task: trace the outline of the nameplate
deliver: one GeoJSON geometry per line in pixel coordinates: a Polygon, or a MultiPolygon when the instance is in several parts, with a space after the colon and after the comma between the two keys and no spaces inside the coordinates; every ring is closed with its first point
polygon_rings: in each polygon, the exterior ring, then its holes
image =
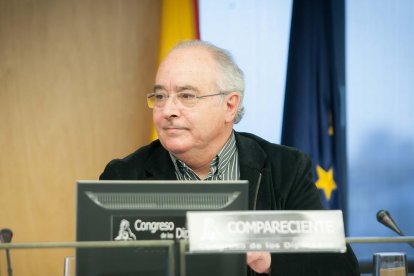
{"type": "Polygon", "coordinates": [[[281,252],[346,252],[346,247],[342,211],[336,210],[327,210],[325,211],[258,211],[192,212],[187,212],[187,222],[189,237],[189,251],[194,252],[237,252],[258,251],[281,252]]]}

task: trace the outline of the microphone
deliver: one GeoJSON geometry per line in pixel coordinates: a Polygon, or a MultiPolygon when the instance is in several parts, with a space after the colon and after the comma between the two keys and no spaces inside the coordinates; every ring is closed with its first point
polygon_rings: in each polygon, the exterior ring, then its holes
{"type": "Polygon", "coordinates": [[[13,234],[11,230],[7,228],[5,228],[0,230],[0,239],[2,243],[10,243],[12,238],[13,234]]]}
{"type": "MultiPolygon", "coordinates": [[[[376,217],[377,217],[377,221],[381,223],[395,232],[399,235],[401,236],[405,236],[405,235],[400,229],[393,219],[388,211],[384,210],[380,210],[379,212],[378,210],[376,217]]],[[[408,244],[414,248],[414,242],[408,242],[408,244]]]]}
{"type": "MultiPolygon", "coordinates": [[[[0,241],[3,243],[10,243],[12,239],[13,233],[10,229],[6,228],[0,230],[0,241]]],[[[10,253],[8,248],[6,248],[7,267],[8,276],[12,276],[12,271],[10,257],[10,253]]]]}

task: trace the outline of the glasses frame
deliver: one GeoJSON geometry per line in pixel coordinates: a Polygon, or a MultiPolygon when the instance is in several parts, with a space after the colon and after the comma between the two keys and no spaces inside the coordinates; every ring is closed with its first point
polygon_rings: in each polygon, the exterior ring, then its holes
{"type": "Polygon", "coordinates": [[[177,98],[179,103],[186,107],[192,107],[196,105],[199,99],[201,99],[214,96],[225,95],[226,95],[232,92],[228,91],[222,91],[222,92],[204,95],[199,96],[195,95],[195,99],[194,104],[190,105],[187,105],[180,101],[177,95],[182,94],[194,94],[192,93],[186,92],[182,92],[174,93],[169,95],[165,93],[165,100],[161,106],[157,106],[155,96],[158,93],[153,92],[146,95],[147,99],[147,103],[148,107],[152,109],[155,107],[160,108],[164,107],[168,99],[169,98],[173,96],[173,97],[177,98]]]}

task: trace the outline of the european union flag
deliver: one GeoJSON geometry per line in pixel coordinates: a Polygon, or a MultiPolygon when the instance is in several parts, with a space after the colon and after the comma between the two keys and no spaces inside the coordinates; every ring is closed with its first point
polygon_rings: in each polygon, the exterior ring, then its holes
{"type": "Polygon", "coordinates": [[[335,65],[333,29],[331,0],[295,0],[293,6],[286,86],[282,135],[282,144],[298,148],[307,153],[312,160],[314,168],[314,177],[315,183],[321,194],[321,199],[325,207],[329,209],[344,209],[344,191],[342,159],[342,142],[343,136],[340,124],[340,97],[335,65]]]}

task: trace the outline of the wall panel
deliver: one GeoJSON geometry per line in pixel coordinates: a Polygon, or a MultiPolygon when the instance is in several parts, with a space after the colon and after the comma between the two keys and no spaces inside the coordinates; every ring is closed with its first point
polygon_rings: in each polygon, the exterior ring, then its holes
{"type": "MultiPolygon", "coordinates": [[[[69,1],[0,0],[0,228],[9,227],[14,231],[13,242],[75,241],[75,180],[80,179],[97,179],[107,162],[112,158],[124,156],[150,140],[151,112],[146,106],[145,94],[151,90],[156,69],[159,34],[160,2],[151,0],[121,1],[69,1]]],[[[15,250],[11,252],[14,275],[63,275],[63,257],[74,254],[72,250],[55,250],[15,250]]],[[[0,255],[0,275],[6,275],[4,250],[0,255]]]]}

